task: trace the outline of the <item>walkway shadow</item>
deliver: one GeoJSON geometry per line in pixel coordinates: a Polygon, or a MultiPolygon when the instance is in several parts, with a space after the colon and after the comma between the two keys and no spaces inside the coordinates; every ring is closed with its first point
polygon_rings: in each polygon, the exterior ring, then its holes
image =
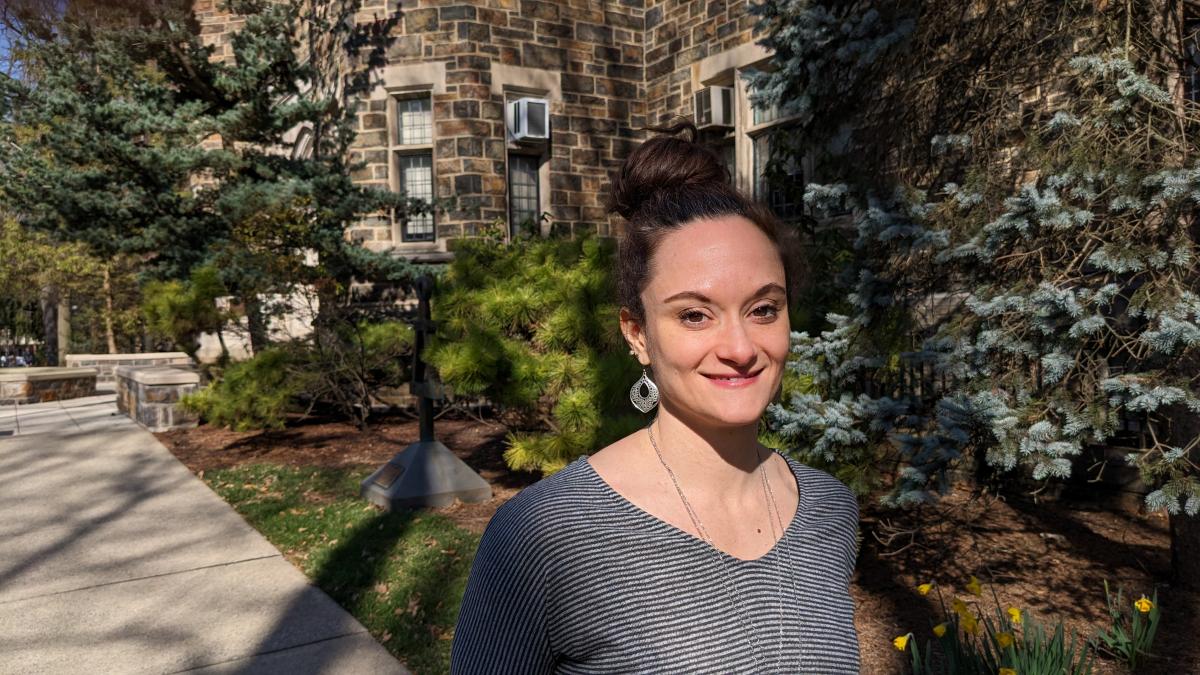
{"type": "MultiPolygon", "coordinates": [[[[429,536],[422,535],[427,523],[444,522],[442,516],[418,510],[400,510],[392,512],[379,512],[364,520],[343,536],[324,562],[309,575],[313,583],[368,627],[374,637],[395,653],[413,655],[412,663],[406,664],[417,672],[427,672],[448,657],[450,630],[456,618],[473,552],[473,539],[452,540],[446,550],[434,535],[439,526],[430,527],[429,536]]],[[[276,628],[262,643],[269,644],[287,630],[286,618],[301,605],[299,600],[283,612],[276,628]]],[[[334,665],[337,654],[318,654],[305,662],[316,673],[325,665],[334,665]]],[[[257,671],[249,664],[240,673],[250,674],[257,671]]]]}

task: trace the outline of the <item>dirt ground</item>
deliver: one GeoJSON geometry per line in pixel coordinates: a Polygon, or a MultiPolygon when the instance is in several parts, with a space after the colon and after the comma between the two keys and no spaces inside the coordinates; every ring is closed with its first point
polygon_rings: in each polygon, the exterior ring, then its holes
{"type": "MultiPolygon", "coordinates": [[[[939,503],[917,512],[897,513],[867,503],[862,512],[863,543],[852,589],[864,674],[905,672],[905,657],[891,646],[893,637],[912,631],[922,643],[930,636],[929,626],[942,621],[937,592],[922,597],[916,590],[918,583],[935,582],[947,606],[955,595],[969,599],[963,586],[972,574],[984,581],[984,610],[989,611],[993,591],[1004,608],[1015,604],[1040,617],[1065,619],[1067,629],[1089,637],[1105,618],[1103,581],[1137,595],[1158,590],[1163,613],[1155,650],[1158,656],[1139,672],[1200,675],[1200,594],[1171,588],[1168,583],[1170,568],[1169,530],[1166,517],[1131,515],[1061,503],[1034,503],[1026,499],[979,495],[961,487],[939,503]]],[[[416,419],[393,416],[361,432],[346,423],[315,420],[300,421],[283,431],[242,433],[208,427],[158,434],[159,439],[193,472],[253,463],[340,467],[380,465],[419,437],[416,419]]],[[[494,497],[488,502],[435,509],[469,530],[480,533],[497,507],[540,476],[508,470],[502,458],[506,429],[492,422],[461,417],[436,421],[436,436],[493,485],[494,497]]],[[[1099,661],[1097,673],[1126,673],[1126,669],[1111,661],[1099,661]]]]}

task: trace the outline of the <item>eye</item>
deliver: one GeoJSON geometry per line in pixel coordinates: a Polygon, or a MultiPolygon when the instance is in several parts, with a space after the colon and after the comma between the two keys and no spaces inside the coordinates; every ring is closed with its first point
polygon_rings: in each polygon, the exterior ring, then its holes
{"type": "Polygon", "coordinates": [[[779,309],[773,302],[756,307],[752,312],[753,315],[759,318],[771,319],[776,317],[779,313],[779,309]]]}
{"type": "Polygon", "coordinates": [[[703,323],[707,318],[703,313],[697,310],[685,310],[678,315],[682,323],[685,325],[696,327],[703,323]]]}

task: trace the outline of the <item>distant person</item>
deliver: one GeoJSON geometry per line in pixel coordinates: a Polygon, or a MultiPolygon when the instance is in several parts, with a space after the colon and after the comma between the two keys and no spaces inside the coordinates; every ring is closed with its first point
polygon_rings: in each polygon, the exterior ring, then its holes
{"type": "Polygon", "coordinates": [[[859,651],[849,584],[855,564],[858,506],[854,494],[837,479],[758,443],[760,416],[779,392],[789,350],[788,289],[792,278],[785,229],[767,209],[736,190],[716,154],[696,142],[697,128],[686,122],[652,129],[670,134],[648,140],[631,153],[614,179],[609,207],[627,220],[616,269],[620,330],[644,373],[630,391],[631,404],[644,414],[658,408],[646,426],[521,491],[495,513],[484,533],[472,565],[452,645],[452,674],[694,672],[858,674],[859,651]]]}

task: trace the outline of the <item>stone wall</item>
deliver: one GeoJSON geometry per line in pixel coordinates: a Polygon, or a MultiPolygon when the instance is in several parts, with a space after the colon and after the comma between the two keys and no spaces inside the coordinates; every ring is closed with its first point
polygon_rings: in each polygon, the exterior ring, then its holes
{"type": "Polygon", "coordinates": [[[191,359],[184,352],[156,352],[158,353],[96,354],[68,354],[65,358],[65,366],[70,367],[91,367],[96,369],[97,373],[96,381],[98,385],[110,385],[115,386],[116,380],[115,369],[120,365],[143,366],[178,365],[185,366],[191,365],[191,359]]]}
{"type": "Polygon", "coordinates": [[[117,409],[151,432],[161,432],[175,429],[196,427],[199,418],[194,414],[182,409],[178,404],[183,396],[196,390],[199,385],[199,374],[186,368],[167,366],[144,367],[130,366],[120,366],[116,368],[117,384],[117,409]]]}
{"type": "Polygon", "coordinates": [[[96,388],[97,369],[91,368],[37,367],[39,368],[12,368],[0,370],[0,405],[26,404],[70,399],[94,395],[96,388]]]}
{"type": "Polygon", "coordinates": [[[645,54],[647,114],[652,123],[661,123],[676,115],[693,117],[692,98],[698,75],[693,67],[705,59],[753,42],[755,17],[750,14],[748,0],[710,0],[698,2],[683,0],[650,0],[645,13],[645,54]]]}
{"type": "MultiPolygon", "coordinates": [[[[643,0],[626,0],[604,6],[584,0],[557,2],[502,0],[448,5],[423,0],[401,9],[402,21],[389,54],[389,67],[439,62],[444,66],[444,88],[436,82],[432,97],[434,174],[437,196],[456,196],[458,205],[437,219],[438,241],[477,234],[497,218],[507,223],[507,151],[522,148],[506,141],[504,105],[507,91],[546,95],[550,105],[551,140],[544,148],[526,146],[523,150],[544,156],[543,201],[555,223],[572,231],[612,232],[600,200],[609,174],[632,149],[639,134],[631,128],[645,123],[642,48],[643,0]],[[539,73],[552,75],[549,80],[537,78],[539,73]]],[[[392,78],[384,68],[378,89],[360,110],[355,157],[368,163],[358,176],[364,183],[395,187],[387,147],[386,89],[391,85],[406,85],[404,78],[392,78]]],[[[384,222],[364,225],[352,234],[370,247],[391,247],[395,233],[384,222]]]]}
{"type": "MultiPolygon", "coordinates": [[[[604,214],[603,201],[613,172],[645,135],[634,128],[678,114],[690,116],[696,62],[750,41],[753,22],[746,0],[621,0],[603,4],[584,0],[477,0],[457,3],[444,0],[402,0],[364,0],[359,23],[381,21],[395,11],[385,65],[373,74],[374,90],[359,103],[354,158],[365,163],[354,175],[358,182],[398,190],[398,179],[389,152],[389,97],[425,88],[432,92],[433,156],[436,196],[457,198],[457,205],[436,217],[436,243],[399,243],[399,229],[385,217],[367,219],[348,235],[371,249],[395,249],[412,254],[452,249],[453,238],[478,235],[496,219],[507,222],[507,159],[509,150],[540,153],[543,159],[541,187],[543,208],[556,226],[569,231],[619,235],[620,218],[604,214]],[[506,94],[544,95],[550,100],[552,137],[544,147],[516,145],[507,139],[504,116],[506,94]]],[[[228,34],[242,23],[214,8],[215,0],[194,0],[204,38],[217,48],[217,57],[228,58],[228,34]]]]}

